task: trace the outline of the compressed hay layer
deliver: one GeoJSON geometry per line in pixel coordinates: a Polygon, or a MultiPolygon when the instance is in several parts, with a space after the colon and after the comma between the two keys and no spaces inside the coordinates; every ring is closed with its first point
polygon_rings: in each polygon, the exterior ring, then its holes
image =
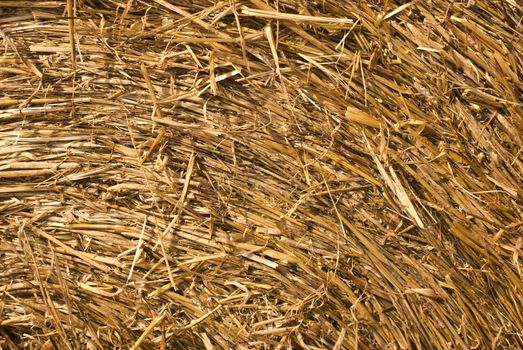
{"type": "Polygon", "coordinates": [[[517,0],[452,2],[438,1],[269,1],[151,0],[127,1],[63,0],[59,1],[0,1],[0,236],[0,347],[54,349],[291,349],[478,349],[523,347],[523,286],[521,269],[523,240],[523,136],[523,9],[517,0]]]}

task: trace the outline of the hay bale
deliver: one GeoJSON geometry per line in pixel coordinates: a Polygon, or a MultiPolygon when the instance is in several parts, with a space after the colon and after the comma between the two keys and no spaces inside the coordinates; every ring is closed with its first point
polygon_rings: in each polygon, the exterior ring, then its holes
{"type": "Polygon", "coordinates": [[[523,98],[523,9],[519,1],[391,1],[283,0],[275,1],[143,0],[135,1],[62,0],[58,1],[0,1],[0,109],[0,347],[52,349],[291,349],[479,349],[523,347],[523,288],[521,268],[523,217],[523,98]]]}

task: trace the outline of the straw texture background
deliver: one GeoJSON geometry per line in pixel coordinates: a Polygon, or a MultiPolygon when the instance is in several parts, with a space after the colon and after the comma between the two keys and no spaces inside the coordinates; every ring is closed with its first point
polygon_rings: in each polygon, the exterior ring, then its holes
{"type": "Polygon", "coordinates": [[[523,7],[518,0],[421,1],[255,0],[66,0],[58,1],[0,1],[0,349],[514,349],[523,347],[523,81],[523,7]]]}

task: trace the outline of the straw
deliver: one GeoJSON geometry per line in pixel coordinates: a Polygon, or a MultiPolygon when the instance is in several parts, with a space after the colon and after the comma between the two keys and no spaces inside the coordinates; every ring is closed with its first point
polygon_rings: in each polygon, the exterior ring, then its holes
{"type": "Polygon", "coordinates": [[[0,349],[523,349],[523,150],[523,8],[519,1],[391,1],[211,0],[40,1],[0,1],[0,349]]]}

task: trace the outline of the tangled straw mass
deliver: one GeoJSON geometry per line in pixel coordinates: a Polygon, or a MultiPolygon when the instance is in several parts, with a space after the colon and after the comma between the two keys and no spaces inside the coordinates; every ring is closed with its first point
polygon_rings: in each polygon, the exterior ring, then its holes
{"type": "Polygon", "coordinates": [[[422,1],[374,0],[61,0],[53,1],[0,1],[0,349],[514,349],[523,348],[523,5],[517,0],[422,1]]]}

